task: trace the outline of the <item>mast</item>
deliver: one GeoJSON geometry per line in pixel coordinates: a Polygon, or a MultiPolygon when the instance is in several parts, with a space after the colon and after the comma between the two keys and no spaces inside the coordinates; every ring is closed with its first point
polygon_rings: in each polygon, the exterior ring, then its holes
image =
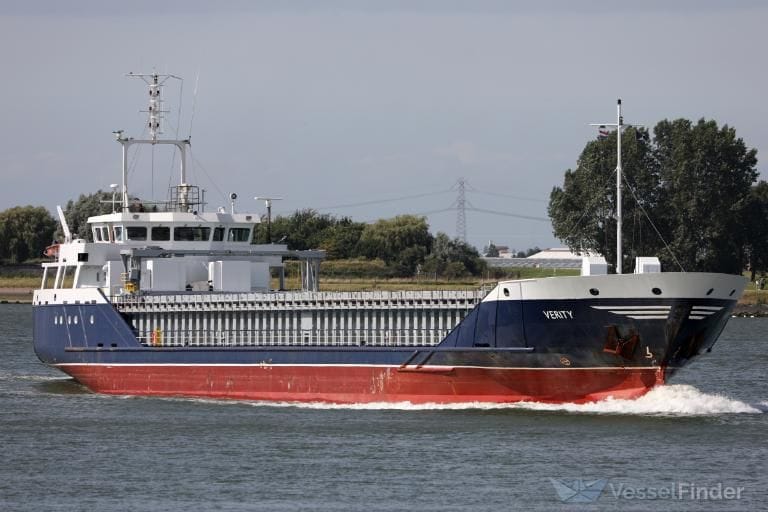
{"type": "Polygon", "coordinates": [[[122,211],[128,211],[130,204],[128,188],[128,150],[132,144],[168,144],[175,145],[180,151],[180,183],[178,187],[178,206],[183,212],[190,204],[189,192],[192,187],[186,180],[186,149],[190,143],[189,139],[179,140],[161,139],[163,114],[169,112],[162,109],[161,91],[164,84],[169,78],[183,80],[177,76],[168,74],[162,75],[157,73],[147,74],[139,74],[129,73],[125,76],[140,78],[148,85],[149,93],[149,101],[147,110],[141,111],[148,113],[147,127],[149,131],[149,139],[136,139],[124,135],[124,130],[114,131],[117,142],[121,144],[122,150],[122,211]]]}
{"type": "Polygon", "coordinates": [[[621,111],[621,99],[617,99],[617,156],[616,179],[616,210],[617,230],[616,253],[617,251],[616,270],[616,274],[622,274],[622,208],[622,164],[621,141],[623,122],[621,111]]]}
{"type": "Polygon", "coordinates": [[[617,101],[617,114],[616,123],[590,123],[591,126],[597,126],[604,129],[607,126],[616,127],[617,135],[617,155],[616,178],[616,238],[616,265],[615,270],[617,274],[622,274],[622,262],[623,258],[622,247],[622,182],[623,174],[622,163],[621,140],[622,132],[623,128],[636,125],[624,123],[621,109],[622,105],[622,101],[619,97],[617,101]]]}

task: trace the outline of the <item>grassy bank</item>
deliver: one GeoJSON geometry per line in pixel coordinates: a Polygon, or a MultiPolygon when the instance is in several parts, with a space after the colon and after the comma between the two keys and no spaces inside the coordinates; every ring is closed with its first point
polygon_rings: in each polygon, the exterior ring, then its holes
{"type": "MultiPolygon", "coordinates": [[[[437,278],[426,275],[409,278],[393,277],[391,271],[380,261],[349,260],[325,261],[321,266],[320,279],[321,291],[418,290],[444,290],[475,289],[485,285],[491,285],[500,280],[511,279],[525,279],[572,275],[579,275],[578,270],[563,270],[536,268],[516,268],[492,269],[482,277],[437,278]]],[[[40,286],[41,275],[16,274],[0,273],[0,302],[30,302],[32,298],[32,290],[40,286]]],[[[749,283],[739,303],[743,305],[768,305],[768,290],[757,290],[754,283],[749,283]]],[[[300,282],[298,272],[298,262],[286,261],[286,288],[291,289],[300,289],[300,282]]],[[[278,280],[273,277],[272,284],[273,288],[278,288],[278,280]]]]}
{"type": "MultiPolygon", "coordinates": [[[[485,285],[491,285],[499,280],[536,278],[560,275],[578,275],[578,271],[531,268],[493,269],[481,277],[468,277],[446,278],[424,275],[409,278],[395,277],[391,269],[379,260],[370,261],[360,260],[339,260],[322,262],[320,276],[320,285],[322,291],[419,290],[448,290],[475,289],[485,285]]],[[[13,275],[0,273],[0,302],[31,302],[32,290],[40,286],[40,272],[35,275],[13,275]]],[[[298,262],[286,261],[286,288],[295,290],[300,289],[300,283],[298,262]]],[[[273,288],[277,288],[279,284],[277,278],[273,278],[272,283],[273,288]]]]}

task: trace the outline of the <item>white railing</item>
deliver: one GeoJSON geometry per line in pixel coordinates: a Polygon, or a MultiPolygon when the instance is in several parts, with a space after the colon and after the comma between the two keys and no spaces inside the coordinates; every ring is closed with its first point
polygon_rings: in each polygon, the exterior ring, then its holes
{"type": "Polygon", "coordinates": [[[309,329],[269,330],[168,330],[154,329],[143,333],[138,337],[142,344],[151,347],[216,347],[281,346],[358,347],[363,346],[384,347],[407,346],[435,346],[449,333],[448,329],[400,329],[378,330],[309,329]]]}

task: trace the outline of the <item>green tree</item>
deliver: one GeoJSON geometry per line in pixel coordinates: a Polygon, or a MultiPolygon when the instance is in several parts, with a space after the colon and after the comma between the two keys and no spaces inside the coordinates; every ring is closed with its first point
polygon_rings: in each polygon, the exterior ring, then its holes
{"type": "Polygon", "coordinates": [[[483,250],[483,254],[487,257],[498,257],[499,255],[499,251],[496,245],[491,242],[489,242],[489,243],[483,250]]]}
{"type": "MultiPolygon", "coordinates": [[[[289,249],[295,250],[322,249],[326,251],[328,259],[337,259],[354,257],[357,245],[365,225],[354,221],[347,217],[337,218],[331,215],[319,213],[311,209],[299,210],[288,216],[278,216],[271,221],[272,242],[278,242],[287,244],[289,249]]],[[[266,219],[256,227],[254,234],[254,243],[262,244],[267,242],[266,219]]]]}
{"type": "Polygon", "coordinates": [[[745,216],[743,221],[745,244],[745,255],[751,275],[751,282],[755,281],[757,272],[764,272],[768,270],[768,183],[761,180],[751,188],[749,201],[745,209],[745,216]]]}
{"type": "Polygon", "coordinates": [[[426,258],[422,268],[427,274],[433,274],[446,277],[461,277],[469,275],[481,275],[487,267],[475,248],[458,239],[452,239],[444,233],[440,232],[434,238],[431,252],[426,258]]]}
{"type": "MultiPolygon", "coordinates": [[[[78,238],[93,241],[92,234],[87,222],[88,217],[106,214],[112,211],[111,200],[112,202],[112,193],[99,190],[97,192],[89,194],[81,194],[76,201],[69,200],[64,211],[67,222],[73,238],[78,238]]],[[[59,225],[56,235],[58,239],[63,239],[64,235],[59,225]]]]}
{"type": "MultiPolygon", "coordinates": [[[[566,171],[563,187],[554,187],[550,196],[548,212],[553,224],[555,236],[565,242],[572,250],[596,252],[604,255],[609,262],[615,261],[616,233],[616,195],[615,184],[616,152],[616,132],[605,138],[588,142],[578,160],[576,169],[566,171]]],[[[645,211],[654,212],[657,206],[659,173],[653,154],[653,148],[646,130],[629,128],[622,135],[622,163],[624,179],[635,191],[645,211]]],[[[628,199],[629,193],[624,186],[623,202],[625,258],[623,268],[626,272],[631,265],[632,257],[658,253],[658,245],[654,239],[643,236],[643,215],[636,201],[628,199]]]]}
{"type": "MultiPolygon", "coordinates": [[[[271,221],[272,241],[287,244],[289,249],[298,250],[319,249],[323,240],[324,231],[334,225],[335,220],[331,215],[321,214],[311,208],[297,211],[288,216],[278,216],[271,221]]],[[[263,221],[257,228],[254,242],[259,243],[266,243],[266,221],[263,221]]]]}
{"type": "Polygon", "coordinates": [[[689,120],[680,119],[673,121],[661,121],[655,129],[656,154],[660,169],[660,201],[664,206],[657,213],[671,249],[686,270],[741,273],[745,263],[744,247],[746,242],[742,225],[745,210],[749,202],[751,185],[758,177],[756,150],[747,148],[742,139],[736,137],[735,129],[725,125],[719,129],[715,121],[700,120],[694,125],[689,120]]]}
{"type": "Polygon", "coordinates": [[[520,258],[526,258],[541,251],[541,250],[538,246],[534,246],[524,251],[520,251],[515,253],[515,257],[520,258]]]}
{"type": "MultiPolygon", "coordinates": [[[[718,129],[716,122],[701,120],[695,125],[687,120],[680,119],[673,121],[663,120],[655,126],[653,141],[646,130],[627,129],[622,138],[622,159],[624,171],[623,234],[624,257],[622,271],[631,271],[634,256],[657,255],[665,268],[675,268],[678,260],[685,270],[740,273],[745,257],[745,232],[741,226],[749,200],[750,186],[757,178],[755,150],[747,149],[742,139],[736,137],[734,129],[727,126],[718,129]],[[668,251],[656,231],[670,244],[668,251]]],[[[615,195],[616,133],[605,139],[588,142],[579,159],[576,170],[566,170],[563,188],[555,187],[550,196],[549,212],[556,235],[573,250],[587,250],[603,254],[608,261],[615,261],[615,195]]]]}
{"type": "Polygon", "coordinates": [[[357,256],[357,249],[359,241],[365,228],[365,223],[353,222],[350,218],[344,217],[325,230],[323,234],[323,239],[320,248],[326,251],[327,259],[345,259],[357,256]]]}
{"type": "Polygon", "coordinates": [[[30,206],[18,206],[0,212],[0,258],[12,263],[19,263],[32,258],[41,257],[45,247],[51,243],[56,226],[55,221],[46,208],[30,206]]]}
{"type": "Polygon", "coordinates": [[[358,253],[362,256],[373,259],[380,258],[402,276],[413,275],[418,265],[422,264],[431,249],[433,240],[425,217],[410,215],[402,215],[391,219],[382,219],[365,227],[361,235],[358,246],[358,253]]]}

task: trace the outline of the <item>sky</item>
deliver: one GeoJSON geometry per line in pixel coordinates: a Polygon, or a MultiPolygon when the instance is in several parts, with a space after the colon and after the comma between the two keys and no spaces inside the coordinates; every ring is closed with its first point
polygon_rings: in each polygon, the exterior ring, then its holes
{"type": "MultiPolygon", "coordinates": [[[[547,219],[548,196],[596,133],[590,122],[614,122],[616,99],[622,97],[625,121],[651,127],[664,118],[712,119],[733,126],[748,146],[758,149],[758,169],[766,176],[768,129],[765,122],[768,71],[763,54],[768,46],[768,3],[736,1],[548,1],[228,1],[28,1],[6,0],[0,3],[0,42],[3,76],[0,82],[0,173],[0,209],[26,204],[43,205],[55,212],[56,205],[120,182],[120,148],[111,132],[119,129],[140,138],[146,119],[146,87],[125,73],[169,72],[185,79],[167,81],[165,137],[192,138],[191,181],[205,189],[210,209],[228,205],[229,192],[238,193],[237,211],[265,212],[254,196],[283,197],[274,203],[273,216],[305,208],[366,222],[406,213],[426,214],[432,231],[456,236],[458,180],[465,179],[467,241],[481,249],[489,241],[519,250],[560,246],[547,219]]],[[[144,198],[164,198],[169,184],[178,182],[178,165],[168,148],[145,148],[137,155],[128,190],[144,198]]]]}

